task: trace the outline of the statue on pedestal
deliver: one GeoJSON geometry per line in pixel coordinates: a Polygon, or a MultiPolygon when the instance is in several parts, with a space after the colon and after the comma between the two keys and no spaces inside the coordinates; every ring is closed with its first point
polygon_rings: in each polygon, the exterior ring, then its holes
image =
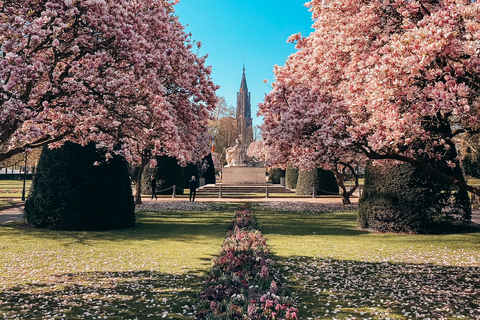
{"type": "Polygon", "coordinates": [[[238,138],[235,140],[236,144],[235,145],[226,149],[226,159],[227,163],[226,167],[237,166],[243,166],[243,158],[244,158],[242,145],[238,138]]]}

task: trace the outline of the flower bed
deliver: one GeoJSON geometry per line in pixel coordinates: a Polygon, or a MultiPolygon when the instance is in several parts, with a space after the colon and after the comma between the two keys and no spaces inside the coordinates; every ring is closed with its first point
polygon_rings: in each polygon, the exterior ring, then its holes
{"type": "Polygon", "coordinates": [[[264,237],[258,229],[251,210],[243,206],[238,208],[235,217],[232,221],[220,254],[213,262],[213,266],[205,282],[205,289],[200,295],[200,300],[197,306],[197,319],[283,319],[288,320],[297,319],[297,310],[295,301],[290,297],[282,286],[278,272],[272,267],[273,261],[270,256],[269,250],[264,237]]]}

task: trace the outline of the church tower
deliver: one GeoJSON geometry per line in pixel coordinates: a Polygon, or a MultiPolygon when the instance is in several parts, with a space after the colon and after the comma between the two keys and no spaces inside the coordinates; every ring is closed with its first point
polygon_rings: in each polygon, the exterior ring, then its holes
{"type": "Polygon", "coordinates": [[[245,73],[245,67],[243,67],[243,73],[239,92],[237,94],[237,103],[236,110],[237,126],[238,134],[244,148],[248,148],[248,147],[253,140],[253,132],[251,112],[250,92],[248,90],[245,73]]]}

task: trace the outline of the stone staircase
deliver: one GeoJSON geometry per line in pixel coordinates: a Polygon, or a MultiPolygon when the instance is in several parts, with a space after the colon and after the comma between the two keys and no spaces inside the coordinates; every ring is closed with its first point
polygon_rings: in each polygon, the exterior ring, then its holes
{"type": "Polygon", "coordinates": [[[220,183],[215,184],[211,184],[203,186],[197,189],[197,194],[212,194],[219,195],[220,193],[225,194],[236,194],[240,195],[245,194],[253,194],[255,193],[266,194],[268,189],[268,194],[277,193],[289,193],[294,194],[294,191],[289,189],[284,186],[271,184],[257,185],[224,185],[220,183]]]}

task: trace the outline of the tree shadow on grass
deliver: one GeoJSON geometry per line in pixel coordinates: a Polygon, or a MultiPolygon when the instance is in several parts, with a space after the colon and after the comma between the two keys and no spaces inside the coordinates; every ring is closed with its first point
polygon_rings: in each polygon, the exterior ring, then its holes
{"type": "Polygon", "coordinates": [[[92,272],[56,275],[51,277],[49,283],[31,283],[5,289],[0,292],[0,309],[3,314],[3,319],[37,319],[54,318],[81,319],[105,318],[112,319],[192,319],[194,310],[203,281],[203,277],[195,273],[190,273],[178,275],[151,271],[132,271],[130,272],[92,272]]]}
{"type": "Polygon", "coordinates": [[[426,318],[441,319],[456,317],[471,319],[480,319],[480,266],[464,267],[406,263],[381,263],[324,259],[298,256],[287,258],[279,258],[278,261],[282,267],[284,275],[289,279],[289,284],[299,297],[300,318],[343,319],[362,319],[366,318],[379,319],[389,318],[394,319],[426,318]]]}

